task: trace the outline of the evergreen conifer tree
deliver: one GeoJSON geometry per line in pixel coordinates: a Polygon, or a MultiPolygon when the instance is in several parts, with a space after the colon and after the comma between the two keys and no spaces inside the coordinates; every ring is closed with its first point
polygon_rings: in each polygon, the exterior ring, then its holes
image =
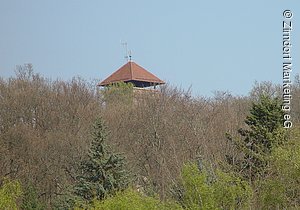
{"type": "Polygon", "coordinates": [[[21,207],[21,209],[26,210],[33,210],[31,209],[37,210],[41,210],[45,209],[45,207],[41,201],[39,201],[38,197],[38,193],[34,186],[31,184],[29,184],[24,190],[23,199],[21,207]]]}
{"type": "Polygon", "coordinates": [[[94,126],[94,130],[92,134],[93,138],[91,144],[86,160],[82,161],[80,165],[80,169],[81,173],[77,178],[78,182],[75,188],[75,192],[76,196],[85,201],[89,202],[94,199],[100,200],[104,198],[108,195],[114,194],[117,191],[123,190],[127,188],[129,181],[129,174],[125,167],[125,158],[119,154],[116,154],[111,151],[108,145],[105,144],[105,140],[107,139],[107,133],[106,128],[102,120],[100,118],[96,120],[94,126]]]}
{"type": "Polygon", "coordinates": [[[280,99],[276,98],[272,98],[266,95],[261,95],[259,101],[252,104],[252,107],[250,111],[250,115],[246,117],[245,123],[247,124],[247,129],[242,128],[237,131],[241,137],[240,139],[235,139],[230,134],[226,134],[227,138],[236,146],[238,150],[242,152],[243,156],[240,161],[235,161],[232,157],[228,157],[229,162],[235,166],[237,170],[243,174],[243,176],[252,180],[259,176],[264,175],[264,170],[268,163],[268,157],[273,149],[280,145],[284,144],[285,138],[283,126],[283,112],[281,107],[281,103],[280,99]]]}

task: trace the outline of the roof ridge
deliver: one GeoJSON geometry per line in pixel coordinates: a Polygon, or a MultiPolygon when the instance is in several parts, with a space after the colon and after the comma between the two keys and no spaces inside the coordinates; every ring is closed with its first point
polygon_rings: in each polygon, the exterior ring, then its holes
{"type": "Polygon", "coordinates": [[[133,78],[133,74],[132,65],[132,61],[129,61],[129,67],[131,78],[133,78]]]}

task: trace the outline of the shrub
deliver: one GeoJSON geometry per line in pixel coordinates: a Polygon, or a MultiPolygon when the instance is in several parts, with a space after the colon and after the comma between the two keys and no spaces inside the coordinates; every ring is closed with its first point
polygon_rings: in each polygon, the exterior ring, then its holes
{"type": "Polygon", "coordinates": [[[241,209],[245,208],[249,206],[252,195],[252,191],[250,187],[247,182],[243,181],[237,176],[231,173],[226,173],[219,170],[213,171],[206,168],[199,169],[196,164],[189,164],[184,167],[182,174],[182,186],[183,198],[182,203],[185,208],[193,210],[200,209],[241,209]]]}
{"type": "Polygon", "coordinates": [[[18,209],[17,204],[17,200],[21,197],[22,193],[22,191],[21,186],[19,182],[15,180],[4,179],[3,184],[0,188],[0,209],[9,209],[11,210],[18,209]]]}
{"type": "Polygon", "coordinates": [[[300,208],[300,146],[299,140],[300,132],[291,138],[290,142],[284,146],[278,148],[271,154],[270,161],[269,176],[265,179],[258,182],[259,189],[260,189],[258,197],[259,197],[260,205],[263,209],[272,209],[277,208],[281,209],[292,208],[300,208]]]}
{"type": "Polygon", "coordinates": [[[182,209],[179,205],[175,203],[170,201],[166,202],[162,202],[157,198],[146,196],[130,188],[122,192],[117,193],[115,196],[108,198],[102,201],[94,201],[94,209],[109,210],[150,210],[148,209],[155,210],[178,210],[182,209]]]}

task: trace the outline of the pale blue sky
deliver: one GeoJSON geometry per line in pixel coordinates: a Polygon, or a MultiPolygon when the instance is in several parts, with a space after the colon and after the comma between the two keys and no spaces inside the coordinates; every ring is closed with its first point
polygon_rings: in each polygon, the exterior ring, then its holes
{"type": "Polygon", "coordinates": [[[53,79],[60,78],[68,80],[78,75],[86,79],[94,78],[104,79],[125,63],[124,50],[120,41],[127,41],[128,48],[132,50],[133,60],[159,77],[173,85],[180,86],[186,89],[191,85],[193,94],[210,96],[214,90],[229,91],[234,94],[247,94],[255,81],[272,81],[276,83],[281,83],[282,71],[282,13],[285,9],[289,9],[293,12],[292,51],[294,71],[293,75],[299,72],[300,58],[300,0],[253,0],[249,1],[233,0],[222,1],[210,0],[163,0],[122,0],[47,0],[0,0],[0,76],[7,77],[14,74],[15,65],[21,65],[25,63],[32,63],[36,72],[53,79]]]}

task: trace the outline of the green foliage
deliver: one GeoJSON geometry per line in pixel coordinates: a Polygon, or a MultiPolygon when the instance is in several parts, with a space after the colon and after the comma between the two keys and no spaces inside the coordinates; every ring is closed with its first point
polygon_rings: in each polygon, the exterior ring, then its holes
{"type": "Polygon", "coordinates": [[[285,187],[282,182],[279,181],[279,180],[267,179],[263,181],[259,181],[259,185],[260,190],[258,193],[258,203],[260,208],[263,209],[277,209],[275,208],[283,209],[287,205],[287,201],[285,197],[285,187]]]}
{"type": "Polygon", "coordinates": [[[282,115],[283,117],[283,112],[281,106],[281,101],[277,98],[270,98],[272,97],[262,95],[258,103],[253,103],[252,108],[250,111],[250,115],[248,116],[247,117],[245,123],[249,126],[252,131],[249,131],[251,134],[256,135],[257,138],[259,134],[271,133],[275,131],[280,127],[282,127],[283,120],[282,115]]]}
{"type": "Polygon", "coordinates": [[[130,104],[132,101],[133,93],[133,89],[134,85],[132,83],[116,82],[118,83],[114,83],[106,87],[102,90],[102,94],[106,103],[109,104],[113,102],[121,102],[121,104],[130,104]]]}
{"type": "Polygon", "coordinates": [[[220,171],[222,170],[217,170],[217,180],[214,184],[213,186],[214,190],[215,198],[219,207],[222,209],[244,209],[249,206],[252,196],[253,193],[251,188],[248,183],[244,181],[239,177],[231,173],[227,173],[220,171]]]}
{"type": "Polygon", "coordinates": [[[283,121],[283,112],[281,108],[281,101],[277,98],[272,98],[268,96],[261,95],[259,100],[257,103],[253,103],[252,107],[250,111],[250,115],[246,118],[245,122],[249,129],[239,129],[238,132],[242,139],[234,139],[231,135],[227,134],[227,138],[243,153],[243,159],[239,162],[234,162],[230,157],[231,164],[235,165],[237,170],[238,171],[242,172],[245,177],[251,180],[263,175],[268,162],[268,157],[273,149],[281,145],[286,141],[284,131],[282,127],[283,121]]]}
{"type": "Polygon", "coordinates": [[[18,209],[17,204],[18,199],[22,196],[22,191],[21,186],[19,182],[15,180],[4,179],[3,182],[2,186],[0,188],[0,209],[9,209],[11,210],[18,209]]]}
{"type": "Polygon", "coordinates": [[[252,196],[252,191],[247,182],[243,181],[237,176],[233,174],[223,172],[217,169],[216,172],[207,170],[207,168],[202,168],[200,171],[196,164],[189,164],[184,167],[182,173],[182,188],[183,196],[181,201],[182,205],[188,209],[192,210],[205,209],[242,209],[248,207],[252,196]]]}
{"type": "Polygon", "coordinates": [[[75,187],[75,194],[80,198],[88,202],[94,199],[100,200],[120,190],[123,190],[127,188],[129,181],[129,174],[125,168],[125,158],[119,154],[116,154],[110,151],[110,148],[105,143],[107,136],[106,128],[104,124],[100,118],[96,120],[94,125],[93,138],[87,159],[81,162],[80,168],[82,173],[77,177],[78,183],[75,187]]]}
{"type": "Polygon", "coordinates": [[[36,190],[33,185],[28,185],[24,190],[24,194],[21,207],[24,210],[32,210],[32,209],[36,210],[40,210],[45,209],[45,207],[38,199],[38,195],[36,190]]]}
{"type": "Polygon", "coordinates": [[[282,209],[291,208],[300,208],[300,147],[300,143],[299,139],[300,135],[299,134],[286,145],[275,149],[271,156],[270,160],[269,177],[263,180],[259,181],[260,190],[259,195],[260,204],[263,209],[273,209],[278,208],[282,209]]]}
{"type": "Polygon", "coordinates": [[[157,198],[146,196],[132,189],[128,189],[122,192],[118,192],[115,196],[111,197],[108,198],[102,201],[94,201],[94,209],[109,210],[164,210],[178,210],[182,209],[179,205],[173,202],[162,202],[157,198]]]}

